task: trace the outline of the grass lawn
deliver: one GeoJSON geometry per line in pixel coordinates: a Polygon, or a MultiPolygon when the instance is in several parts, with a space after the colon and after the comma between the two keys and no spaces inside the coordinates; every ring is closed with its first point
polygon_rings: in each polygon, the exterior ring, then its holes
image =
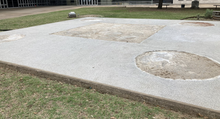
{"type": "Polygon", "coordinates": [[[71,10],[67,10],[54,12],[41,14],[35,15],[25,16],[17,18],[15,18],[0,20],[0,31],[10,30],[15,29],[23,28],[33,26],[50,23],[67,20],[70,20],[70,18],[67,18],[67,14],[71,11],[75,11],[77,14],[82,15],[102,15],[103,17],[116,18],[132,18],[153,19],[182,19],[188,17],[195,16],[199,14],[202,16],[205,14],[206,9],[188,9],[170,8],[166,9],[146,8],[139,8],[133,7],[128,8],[122,7],[99,7],[95,8],[83,8],[71,10]]]}
{"type": "Polygon", "coordinates": [[[84,119],[88,118],[105,119],[117,119],[121,118],[126,119],[130,118],[147,119],[190,119],[195,118],[188,115],[181,114],[180,112],[176,112],[169,110],[161,109],[160,107],[156,107],[150,106],[144,103],[137,102],[107,94],[102,94],[92,89],[87,89],[68,84],[64,84],[60,82],[53,81],[46,79],[39,78],[25,74],[6,69],[0,68],[0,119],[11,118],[22,119],[27,118],[32,119],[36,118],[67,119],[81,118],[84,119]]]}

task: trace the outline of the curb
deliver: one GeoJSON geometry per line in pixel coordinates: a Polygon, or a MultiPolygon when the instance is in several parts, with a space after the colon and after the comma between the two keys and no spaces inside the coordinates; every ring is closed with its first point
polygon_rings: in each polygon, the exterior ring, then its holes
{"type": "Polygon", "coordinates": [[[46,71],[29,67],[15,64],[7,62],[1,61],[0,62],[0,67],[7,69],[9,69],[23,73],[28,74],[30,74],[41,78],[45,78],[58,81],[63,82],[70,84],[75,85],[86,88],[92,88],[101,93],[105,93],[113,95],[116,95],[120,97],[129,99],[141,102],[144,102],[151,105],[160,107],[171,110],[178,111],[194,116],[204,116],[204,117],[220,119],[220,111],[218,111],[198,106],[180,102],[163,98],[151,95],[149,95],[121,88],[116,87],[109,85],[98,83],[78,78],[68,76],[51,72],[46,71]]]}

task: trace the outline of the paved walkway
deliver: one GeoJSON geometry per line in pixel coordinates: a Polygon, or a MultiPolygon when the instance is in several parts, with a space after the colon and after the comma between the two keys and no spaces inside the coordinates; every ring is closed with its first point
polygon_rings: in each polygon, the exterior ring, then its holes
{"type": "Polygon", "coordinates": [[[56,11],[66,10],[73,9],[77,9],[81,7],[77,6],[52,6],[48,7],[49,6],[45,7],[36,7],[20,8],[14,8],[4,9],[0,9],[0,19],[14,18],[17,17],[31,15],[43,13],[53,12],[56,11]]]}

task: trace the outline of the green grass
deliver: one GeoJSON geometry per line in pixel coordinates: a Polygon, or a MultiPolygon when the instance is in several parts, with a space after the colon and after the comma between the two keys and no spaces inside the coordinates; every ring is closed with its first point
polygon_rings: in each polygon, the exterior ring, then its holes
{"type": "Polygon", "coordinates": [[[71,85],[36,77],[6,69],[0,68],[0,119],[13,118],[20,119],[29,118],[31,119],[40,118],[63,119],[84,118],[109,119],[114,117],[118,119],[121,118],[135,118],[142,119],[146,118],[151,119],[155,118],[158,119],[185,119],[189,119],[194,118],[187,115],[184,115],[178,112],[167,110],[161,109],[160,107],[156,107],[150,106],[144,103],[138,102],[133,101],[115,96],[106,94],[101,94],[93,89],[87,89],[71,85]]]}
{"type": "Polygon", "coordinates": [[[173,8],[167,9],[145,8],[133,8],[113,7],[98,7],[96,8],[83,8],[71,10],[67,10],[55,12],[41,14],[25,16],[17,18],[8,19],[0,20],[0,31],[15,29],[23,28],[33,26],[39,25],[56,22],[61,21],[68,20],[71,18],[67,18],[67,14],[71,11],[75,11],[77,14],[82,15],[102,15],[103,17],[116,18],[132,18],[153,19],[181,19],[192,16],[195,16],[199,14],[201,15],[205,14],[206,9],[177,9],[173,8]]]}

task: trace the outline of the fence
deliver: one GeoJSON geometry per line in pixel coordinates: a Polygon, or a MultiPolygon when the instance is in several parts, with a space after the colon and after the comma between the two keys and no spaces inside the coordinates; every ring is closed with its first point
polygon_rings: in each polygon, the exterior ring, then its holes
{"type": "Polygon", "coordinates": [[[25,7],[38,6],[42,6],[57,5],[66,5],[66,3],[67,5],[66,0],[60,0],[62,1],[58,0],[18,0],[18,7],[25,7]]]}
{"type": "Polygon", "coordinates": [[[147,1],[124,1],[110,2],[99,2],[98,5],[142,5],[153,4],[153,0],[147,0],[149,1],[145,0],[147,1]]]}
{"type": "Polygon", "coordinates": [[[98,0],[79,0],[78,3],[78,5],[98,5],[98,0]]]}
{"type": "Polygon", "coordinates": [[[77,5],[145,5],[154,4],[154,0],[138,1],[119,1],[107,2],[101,1],[103,2],[97,2],[100,0],[12,0],[12,2],[8,2],[8,0],[0,0],[0,8],[17,7],[27,7],[38,6],[42,6],[59,5],[65,5],[70,4],[67,2],[73,3],[77,2],[77,5]]]}
{"type": "Polygon", "coordinates": [[[40,6],[45,6],[60,5],[64,5],[71,4],[75,2],[74,0],[0,0],[0,9],[2,8],[17,7],[25,7],[40,6]]]}

